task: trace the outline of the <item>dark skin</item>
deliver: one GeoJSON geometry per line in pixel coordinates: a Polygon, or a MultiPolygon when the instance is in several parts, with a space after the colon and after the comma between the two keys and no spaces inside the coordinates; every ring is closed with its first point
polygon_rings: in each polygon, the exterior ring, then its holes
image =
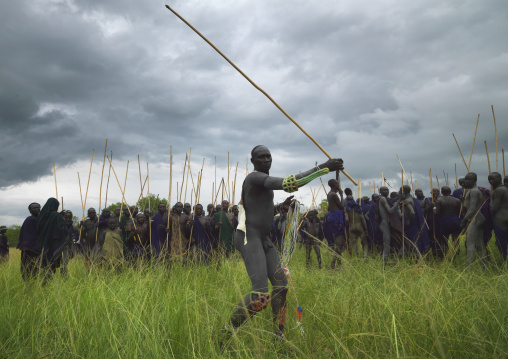
{"type": "Polygon", "coordinates": [[[162,215],[164,215],[164,214],[166,211],[166,205],[162,203],[160,203],[158,207],[158,213],[162,215]]]}
{"type": "Polygon", "coordinates": [[[34,203],[36,204],[31,204],[29,210],[32,216],[38,217],[39,214],[41,209],[40,204],[34,203]]]}
{"type": "Polygon", "coordinates": [[[425,197],[422,190],[420,189],[416,189],[415,192],[416,197],[418,200],[423,211],[425,208],[425,197]]]}
{"type": "Polygon", "coordinates": [[[102,214],[100,214],[104,217],[102,218],[110,218],[111,214],[110,210],[107,208],[106,208],[102,210],[102,214]]]}
{"type": "Polygon", "coordinates": [[[328,204],[328,212],[332,212],[339,209],[340,210],[344,210],[344,207],[342,202],[343,192],[337,180],[332,179],[328,183],[330,187],[330,190],[327,196],[328,204]],[[336,193],[340,193],[340,200],[338,194],[336,193]]]}
{"type": "Polygon", "coordinates": [[[115,230],[116,228],[116,220],[113,218],[109,218],[107,224],[109,229],[111,230],[115,230]]]}
{"type": "Polygon", "coordinates": [[[190,215],[191,213],[191,205],[189,203],[185,203],[183,207],[183,211],[186,215],[190,215]]]}
{"type": "Polygon", "coordinates": [[[122,208],[118,207],[115,209],[114,216],[118,218],[120,217],[121,209],[122,208]]]}
{"type": "Polygon", "coordinates": [[[464,204],[467,209],[467,212],[461,224],[461,228],[465,228],[469,223],[482,206],[483,196],[477,188],[477,175],[474,173],[468,173],[465,177],[464,187],[469,190],[476,189],[476,191],[469,191],[466,197],[464,204]]]}
{"type": "Polygon", "coordinates": [[[234,218],[238,218],[238,214],[239,212],[237,204],[236,206],[235,204],[232,208],[233,215],[236,217],[234,218]]]}
{"type": "Polygon", "coordinates": [[[504,186],[508,187],[508,176],[505,176],[504,179],[504,186]]]}
{"type": "Polygon", "coordinates": [[[490,211],[494,216],[494,220],[498,226],[502,229],[508,228],[508,187],[501,185],[501,173],[494,172],[488,175],[488,180],[494,190],[491,192],[490,211]]]}
{"type": "Polygon", "coordinates": [[[461,204],[459,200],[451,195],[451,189],[447,186],[443,186],[441,192],[443,196],[438,198],[435,203],[435,213],[442,216],[447,215],[454,215],[459,216],[461,204]]]}
{"type": "Polygon", "coordinates": [[[405,184],[402,188],[403,195],[402,193],[401,197],[403,200],[404,217],[405,221],[406,224],[410,225],[413,220],[415,216],[414,203],[413,199],[411,195],[411,190],[410,186],[406,185],[405,184]]]}

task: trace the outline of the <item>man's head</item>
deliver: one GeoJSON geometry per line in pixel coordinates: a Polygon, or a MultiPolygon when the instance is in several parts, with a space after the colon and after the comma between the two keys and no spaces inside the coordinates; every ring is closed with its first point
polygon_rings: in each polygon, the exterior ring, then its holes
{"type": "Polygon", "coordinates": [[[101,214],[103,218],[109,218],[111,215],[110,209],[109,208],[105,208],[103,209],[101,214]]]}
{"type": "Polygon", "coordinates": [[[139,213],[138,215],[137,213],[136,219],[137,223],[141,225],[144,224],[145,220],[145,215],[143,213],[139,213]]]}
{"type": "Polygon", "coordinates": [[[110,217],[107,222],[108,227],[110,230],[114,230],[116,228],[117,222],[115,218],[114,217],[110,217]]]}
{"type": "Polygon", "coordinates": [[[213,203],[212,205],[211,203],[207,205],[207,212],[211,215],[213,212],[213,203]]]}
{"type": "Polygon", "coordinates": [[[190,215],[191,211],[191,205],[189,203],[185,203],[183,207],[183,212],[188,215],[190,215]]]}
{"type": "Polygon", "coordinates": [[[508,176],[505,176],[504,179],[504,185],[507,186],[508,186],[508,176]]]}
{"type": "Polygon", "coordinates": [[[451,195],[451,188],[447,186],[443,186],[441,189],[441,193],[443,196],[447,196],[451,195]]]}
{"type": "Polygon", "coordinates": [[[38,217],[41,208],[39,203],[34,203],[36,202],[32,203],[28,206],[28,209],[32,216],[38,217]]]}
{"type": "Polygon", "coordinates": [[[158,213],[162,215],[163,214],[165,213],[166,209],[166,205],[164,203],[160,203],[158,206],[158,213]]]}
{"type": "Polygon", "coordinates": [[[258,145],[252,149],[251,154],[251,163],[253,164],[256,171],[261,172],[268,174],[271,167],[272,161],[272,157],[270,152],[267,147],[262,145],[258,145]]]}
{"type": "Polygon", "coordinates": [[[404,185],[402,188],[402,193],[403,191],[404,195],[410,195],[411,191],[411,187],[408,185],[404,185]]]}
{"type": "Polygon", "coordinates": [[[130,218],[130,214],[129,210],[130,208],[126,206],[127,207],[123,208],[123,214],[126,218],[130,218]]]}
{"type": "Polygon", "coordinates": [[[416,196],[419,200],[423,200],[425,197],[423,193],[422,189],[419,189],[419,188],[415,190],[415,194],[416,196]]]}
{"type": "Polygon", "coordinates": [[[363,196],[362,199],[364,204],[370,204],[370,198],[367,196],[363,196]]]}
{"type": "Polygon", "coordinates": [[[198,217],[202,217],[200,216],[204,215],[204,210],[202,205],[201,204],[197,204],[195,207],[195,215],[198,217]]]}
{"type": "Polygon", "coordinates": [[[181,202],[177,202],[174,206],[173,209],[174,213],[178,215],[180,215],[182,213],[183,209],[183,204],[181,202]]]}
{"type": "Polygon", "coordinates": [[[465,179],[464,178],[460,178],[458,181],[459,185],[462,187],[464,187],[465,181],[465,179]]]}
{"type": "Polygon", "coordinates": [[[433,188],[431,192],[432,198],[434,202],[439,196],[440,192],[441,191],[437,188],[433,188]]]}
{"type": "Polygon", "coordinates": [[[223,200],[222,203],[222,211],[227,212],[228,212],[229,206],[229,202],[227,200],[223,200]]]}
{"type": "Polygon", "coordinates": [[[314,210],[313,212],[312,210],[308,212],[306,217],[307,217],[308,220],[311,221],[315,218],[315,215],[314,210]]]}
{"type": "Polygon", "coordinates": [[[233,213],[235,217],[238,217],[238,213],[239,213],[238,207],[237,205],[233,205],[232,210],[233,213]]]}
{"type": "Polygon", "coordinates": [[[65,221],[68,222],[72,222],[73,214],[71,211],[66,211],[64,217],[65,221]]]}
{"type": "Polygon", "coordinates": [[[379,194],[375,193],[372,195],[372,201],[376,203],[378,202],[380,197],[379,194]]]}
{"type": "Polygon", "coordinates": [[[344,191],[344,192],[346,196],[352,196],[352,190],[350,188],[346,188],[344,191]]]}
{"type": "Polygon", "coordinates": [[[88,216],[91,220],[94,220],[96,217],[96,210],[93,208],[89,208],[87,212],[88,216]]]}
{"type": "Polygon", "coordinates": [[[150,217],[150,207],[149,209],[148,207],[144,209],[143,213],[145,216],[146,217],[150,217]]]}
{"type": "Polygon", "coordinates": [[[215,208],[215,212],[221,212],[221,205],[219,204],[217,204],[215,208]]]}
{"type": "Polygon", "coordinates": [[[476,173],[470,172],[465,177],[464,187],[468,189],[472,188],[476,185],[477,179],[477,177],[476,173]]]}
{"type": "Polygon", "coordinates": [[[131,206],[130,208],[132,215],[132,216],[136,217],[139,211],[138,207],[136,206],[131,206]]]}
{"type": "Polygon", "coordinates": [[[120,207],[116,207],[114,213],[114,214],[116,217],[120,217],[121,209],[120,207]]]}
{"type": "Polygon", "coordinates": [[[390,193],[390,197],[391,199],[395,199],[398,198],[399,194],[398,196],[398,193],[393,191],[393,192],[390,193]]]}
{"type": "Polygon", "coordinates": [[[491,185],[493,188],[497,188],[502,182],[502,177],[500,173],[496,172],[491,172],[488,177],[488,181],[491,185]]]}
{"type": "Polygon", "coordinates": [[[329,187],[330,185],[331,190],[337,192],[339,190],[340,186],[337,180],[335,179],[330,179],[328,182],[329,187]]]}
{"type": "Polygon", "coordinates": [[[5,226],[0,226],[0,234],[5,234],[7,230],[7,227],[5,226]]]}
{"type": "Polygon", "coordinates": [[[383,186],[379,188],[380,195],[384,197],[388,197],[389,193],[389,189],[385,186],[383,186]]]}

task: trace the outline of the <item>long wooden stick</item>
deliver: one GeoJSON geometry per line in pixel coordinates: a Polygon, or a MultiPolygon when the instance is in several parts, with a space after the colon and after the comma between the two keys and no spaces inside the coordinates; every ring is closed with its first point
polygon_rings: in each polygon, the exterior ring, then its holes
{"type": "MultiPolygon", "coordinates": [[[[495,128],[495,132],[496,150],[496,172],[499,172],[498,161],[498,145],[497,132],[497,128],[495,115],[493,107],[493,105],[491,105],[492,112],[494,121],[495,128]]],[[[489,172],[490,174],[490,171],[489,172]]]]}
{"type": "Polygon", "coordinates": [[[469,172],[469,168],[466,163],[463,155],[457,140],[454,134],[452,132],[452,134],[454,138],[458,148],[461,155],[462,159],[467,171],[469,172]]]}
{"type": "MultiPolygon", "coordinates": [[[[85,217],[84,216],[86,205],[87,197],[89,186],[90,179],[92,167],[94,154],[94,150],[93,148],[92,154],[90,166],[89,175],[88,179],[86,192],[85,194],[85,198],[83,206],[83,210],[82,221],[83,221],[85,217]]],[[[80,230],[80,236],[81,234],[81,228],[80,230]]]]}
{"type": "Polygon", "coordinates": [[[80,180],[79,172],[77,172],[78,176],[78,180],[80,192],[81,206],[83,209],[83,201],[82,190],[80,180]]]}
{"type": "MultiPolygon", "coordinates": [[[[190,149],[187,168],[187,174],[185,187],[184,200],[184,204],[186,201],[186,197],[188,185],[189,173],[191,168],[190,164],[191,156],[191,147],[190,149]]],[[[183,187],[183,182],[182,185],[183,187]]]]}
{"type": "Polygon", "coordinates": [[[481,114],[478,114],[476,126],[475,131],[473,142],[472,148],[469,161],[467,168],[469,169],[471,165],[471,162],[474,148],[476,136],[480,115],[481,114]]]}
{"type": "Polygon", "coordinates": [[[506,176],[505,165],[504,153],[504,149],[502,149],[502,153],[503,167],[503,177],[505,177],[506,176]]]}
{"type": "MultiPolygon", "coordinates": [[[[139,153],[138,156],[138,163],[139,175],[140,185],[141,193],[142,195],[144,187],[143,185],[141,173],[140,160],[139,153]]],[[[142,202],[142,206],[141,204],[142,210],[143,211],[144,211],[144,207],[145,199],[141,196],[142,202]]],[[[133,221],[135,220],[133,217],[133,221]]]]}
{"type": "Polygon", "coordinates": [[[227,199],[231,204],[230,197],[230,186],[229,182],[230,174],[230,160],[229,162],[230,157],[229,150],[228,153],[228,166],[227,182],[226,180],[227,186],[227,199]]]}
{"type": "Polygon", "coordinates": [[[485,147],[487,156],[488,164],[488,169],[490,175],[491,172],[491,168],[489,155],[488,150],[487,143],[485,139],[484,144],[485,142],[485,147]]]}
{"type": "MultiPolygon", "coordinates": [[[[400,165],[402,169],[402,173],[406,176],[406,181],[409,177],[405,171],[405,170],[401,162],[400,158],[398,154],[396,154],[397,157],[400,165]]],[[[413,188],[411,183],[410,188],[411,186],[411,191],[413,191],[413,188]]],[[[402,187],[404,184],[405,183],[402,183],[402,187]]]]}
{"type": "Polygon", "coordinates": [[[232,201],[232,205],[236,204],[235,203],[235,197],[236,185],[237,177],[238,165],[239,163],[237,162],[234,179],[233,186],[232,201]]]}
{"type": "Polygon", "coordinates": [[[56,174],[56,170],[55,163],[53,163],[54,173],[55,188],[56,192],[56,197],[54,198],[58,199],[57,181],[56,174]]]}
{"type": "MultiPolygon", "coordinates": [[[[128,159],[126,167],[126,171],[124,183],[123,191],[125,194],[127,178],[129,165],[129,161],[128,159]]],[[[124,202],[122,200],[121,202],[120,215],[123,216],[123,206],[124,202]]]]}
{"type": "Polygon", "coordinates": [[[181,184],[179,197],[178,201],[181,202],[182,197],[183,187],[185,180],[185,174],[187,163],[188,157],[186,153],[186,157],[185,159],[183,172],[182,176],[182,180],[181,184]]]}
{"type": "MultiPolygon", "coordinates": [[[[109,185],[111,170],[111,166],[109,166],[108,176],[106,192],[105,201],[105,203],[104,207],[107,208],[107,199],[108,195],[109,185]]],[[[110,156],[111,156],[111,160],[113,159],[112,150],[110,156]]]]}
{"type": "Polygon", "coordinates": [[[430,184],[431,196],[432,194],[433,189],[432,174],[431,169],[429,169],[429,176],[430,184]]]}
{"type": "MultiPolygon", "coordinates": [[[[231,65],[247,80],[258,90],[266,96],[283,114],[305,134],[329,159],[333,159],[332,158],[317,141],[298,124],[277,102],[261,88],[255,83],[239,68],[202,34],[181,16],[177,12],[167,5],[165,5],[167,9],[171,11],[205,41],[231,65]]],[[[342,170],[340,171],[347,177],[357,186],[357,183],[346,171],[342,170]]]]}
{"type": "Polygon", "coordinates": [[[438,177],[436,174],[437,187],[440,191],[441,189],[439,182],[438,177]]]}
{"type": "MultiPolygon", "coordinates": [[[[108,139],[106,139],[105,143],[105,147],[103,165],[101,175],[100,191],[99,206],[99,217],[102,212],[102,197],[101,199],[102,191],[103,177],[105,164],[107,152],[107,143],[108,139]]],[[[98,234],[98,230],[96,233],[96,238],[98,234]]],[[[97,241],[97,238],[96,239],[97,241]]]]}
{"type": "Polygon", "coordinates": [[[455,162],[455,172],[456,180],[455,189],[458,189],[458,181],[457,170],[457,166],[455,162]]]}
{"type": "Polygon", "coordinates": [[[119,188],[122,193],[122,201],[126,204],[126,208],[127,208],[130,215],[131,216],[134,228],[136,231],[135,219],[134,219],[131,211],[129,206],[128,205],[126,199],[125,201],[124,191],[123,191],[115,171],[114,167],[111,163],[111,161],[108,156],[107,158],[110,163],[114,174],[119,188]]]}

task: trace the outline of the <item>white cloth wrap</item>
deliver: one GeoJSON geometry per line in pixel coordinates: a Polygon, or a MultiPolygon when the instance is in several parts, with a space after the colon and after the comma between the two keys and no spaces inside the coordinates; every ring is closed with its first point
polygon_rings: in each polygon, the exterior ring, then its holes
{"type": "Polygon", "coordinates": [[[246,214],[243,205],[239,204],[238,207],[238,223],[237,230],[239,230],[243,231],[245,235],[244,240],[244,245],[248,244],[247,243],[246,226],[246,214]]]}

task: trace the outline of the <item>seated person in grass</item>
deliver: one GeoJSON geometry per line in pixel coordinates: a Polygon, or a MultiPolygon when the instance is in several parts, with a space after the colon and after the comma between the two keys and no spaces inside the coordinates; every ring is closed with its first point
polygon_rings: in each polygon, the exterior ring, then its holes
{"type": "MultiPolygon", "coordinates": [[[[287,280],[281,266],[279,256],[269,236],[274,214],[280,211],[283,206],[289,206],[293,196],[288,197],[283,204],[275,206],[273,201],[274,195],[274,190],[284,190],[288,192],[292,192],[325,172],[338,170],[343,168],[343,163],[341,159],[332,159],[321,165],[304,172],[284,178],[273,177],[268,174],[272,163],[272,157],[268,148],[264,146],[256,146],[251,152],[251,161],[254,166],[254,171],[247,176],[243,183],[239,214],[240,222],[236,232],[234,240],[235,246],[242,256],[248,274],[252,284],[252,291],[239,302],[231,317],[230,322],[233,329],[237,328],[257,313],[264,309],[271,303],[272,307],[274,329],[278,338],[284,340],[284,329],[286,309],[287,280]],[[270,280],[273,290],[270,296],[268,288],[268,280],[270,280]]],[[[225,329],[219,344],[223,344],[225,339],[231,335],[231,329],[225,329]]]]}

